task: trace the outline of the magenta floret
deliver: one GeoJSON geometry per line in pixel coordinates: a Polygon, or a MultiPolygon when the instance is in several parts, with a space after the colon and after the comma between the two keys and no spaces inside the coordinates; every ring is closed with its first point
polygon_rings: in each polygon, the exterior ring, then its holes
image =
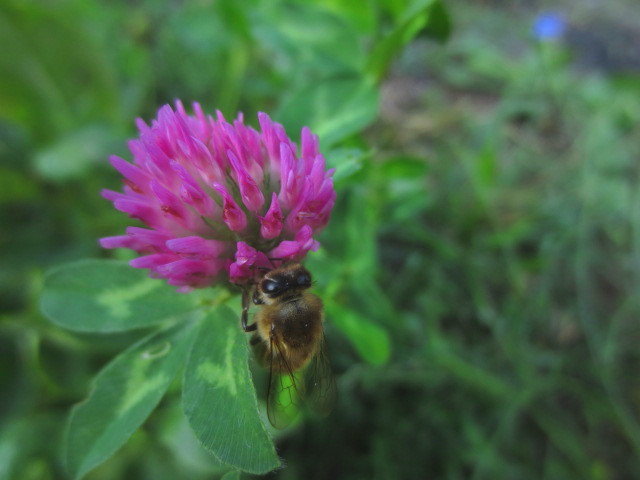
{"type": "Polygon", "coordinates": [[[113,203],[115,208],[146,224],[149,228],[127,227],[126,235],[102,238],[99,243],[105,248],[129,248],[143,255],[131,261],[132,267],[149,269],[152,277],[163,278],[183,291],[208,286],[223,280],[244,284],[260,272],[257,268],[271,268],[288,261],[299,261],[311,250],[317,249],[319,244],[313,237],[327,224],[335,199],[331,170],[326,170],[325,159],[319,151],[318,138],[306,127],[302,129],[300,148],[288,138],[283,127],[264,113],[258,113],[260,132],[245,125],[241,114],[233,123],[228,123],[219,111],[215,117],[204,114],[199,104],[193,104],[194,115],[188,115],[178,100],[175,110],[165,104],[150,126],[138,119],[139,138],[128,142],[134,163],[115,156],[110,158],[111,163],[124,177],[123,193],[105,190],[101,194],[113,203]]]}

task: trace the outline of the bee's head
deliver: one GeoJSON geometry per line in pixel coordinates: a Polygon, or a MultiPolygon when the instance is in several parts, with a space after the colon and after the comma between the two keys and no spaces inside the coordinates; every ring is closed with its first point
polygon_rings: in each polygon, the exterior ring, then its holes
{"type": "Polygon", "coordinates": [[[311,287],[312,279],[310,272],[304,266],[297,264],[287,265],[273,270],[265,274],[258,284],[258,289],[265,303],[272,303],[277,300],[284,298],[293,297],[299,295],[302,291],[311,287]]]}

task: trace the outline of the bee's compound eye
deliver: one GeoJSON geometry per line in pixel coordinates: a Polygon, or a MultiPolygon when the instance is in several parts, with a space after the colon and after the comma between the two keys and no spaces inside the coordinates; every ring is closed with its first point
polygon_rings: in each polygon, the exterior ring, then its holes
{"type": "Polygon", "coordinates": [[[262,284],[262,289],[267,293],[273,293],[277,291],[278,289],[278,283],[272,280],[264,280],[262,284]]]}
{"type": "Polygon", "coordinates": [[[311,284],[311,279],[309,274],[307,273],[302,273],[298,275],[296,279],[296,283],[300,286],[310,286],[311,284]]]}

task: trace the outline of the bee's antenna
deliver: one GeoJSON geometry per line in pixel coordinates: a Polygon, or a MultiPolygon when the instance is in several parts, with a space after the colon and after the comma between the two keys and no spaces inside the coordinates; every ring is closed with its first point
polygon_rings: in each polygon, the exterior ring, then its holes
{"type": "Polygon", "coordinates": [[[282,262],[285,260],[282,258],[269,258],[268,256],[268,259],[272,265],[275,270],[277,267],[274,262],[274,261],[278,261],[282,262]]]}
{"type": "Polygon", "coordinates": [[[249,268],[253,270],[259,270],[265,272],[269,272],[267,271],[273,270],[267,267],[258,266],[254,265],[251,265],[249,268]]]}

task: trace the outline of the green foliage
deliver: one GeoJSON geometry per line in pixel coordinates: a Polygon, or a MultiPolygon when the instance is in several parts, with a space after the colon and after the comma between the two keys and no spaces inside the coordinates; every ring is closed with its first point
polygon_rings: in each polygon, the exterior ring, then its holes
{"type": "Polygon", "coordinates": [[[152,326],[184,313],[194,310],[198,307],[195,298],[180,294],[168,285],[150,279],[144,271],[132,269],[126,262],[103,260],[83,260],[58,267],[50,272],[45,279],[45,287],[41,300],[41,310],[52,322],[69,329],[87,332],[115,332],[152,326]]]}
{"type": "Polygon", "coordinates": [[[307,85],[293,92],[284,100],[275,116],[276,120],[281,121],[290,131],[297,131],[303,126],[309,126],[321,139],[322,148],[327,148],[368,126],[375,118],[377,113],[378,97],[377,90],[374,85],[362,79],[339,78],[326,81],[318,85],[307,85]]]}
{"type": "Polygon", "coordinates": [[[354,176],[363,168],[367,155],[358,148],[339,148],[328,151],[327,167],[335,169],[333,177],[335,187],[338,188],[342,185],[347,184],[354,181],[354,176]]]}
{"type": "Polygon", "coordinates": [[[362,358],[366,361],[374,365],[383,365],[389,360],[390,352],[390,341],[386,331],[376,324],[363,317],[354,311],[334,303],[330,302],[327,307],[327,315],[330,317],[337,328],[352,341],[354,346],[362,358]]]}
{"type": "MultiPolygon", "coordinates": [[[[640,156],[640,81],[632,69],[621,74],[570,64],[583,55],[580,45],[532,41],[525,1],[504,10],[485,2],[426,0],[250,0],[238,2],[108,2],[64,0],[50,4],[7,0],[0,9],[0,281],[0,478],[15,479],[236,479],[285,465],[269,475],[281,479],[363,478],[586,479],[599,480],[640,477],[640,413],[638,406],[639,229],[637,160],[640,156]],[[285,124],[292,138],[304,124],[320,135],[328,166],[336,169],[337,204],[318,250],[305,260],[325,305],[327,349],[338,384],[338,405],[326,419],[304,418],[272,439],[263,426],[264,370],[251,363],[246,335],[238,328],[239,297],[220,288],[182,294],[126,264],[126,252],[113,253],[119,260],[76,260],[107,255],[95,239],[120,233],[131,222],[98,196],[101,188],[119,188],[119,179],[105,161],[111,152],[127,157],[125,140],[134,136],[134,117],[151,118],[159,106],[176,98],[201,101],[206,110],[220,109],[230,118],[240,109],[254,126],[255,112],[266,111],[285,124]]],[[[571,26],[571,41],[605,42],[615,37],[631,17],[617,4],[619,23],[609,32],[600,17],[586,30],[587,8],[571,26]]],[[[603,62],[626,49],[605,44],[603,62]]]]}
{"type": "Polygon", "coordinates": [[[238,326],[238,315],[227,307],[220,307],[208,313],[201,324],[185,370],[183,400],[186,415],[193,430],[204,447],[215,455],[221,462],[250,473],[267,473],[280,465],[275,449],[258,413],[256,396],[248,366],[248,350],[245,335],[238,326]]]}
{"type": "Polygon", "coordinates": [[[3,423],[3,427],[0,433],[0,457],[2,461],[0,465],[0,479],[20,479],[35,480],[39,478],[51,478],[55,467],[45,457],[55,458],[57,453],[55,448],[60,442],[58,427],[61,421],[60,415],[50,412],[49,413],[26,417],[3,423]]]}
{"type": "Polygon", "coordinates": [[[194,330],[193,323],[185,317],[182,322],[166,330],[152,334],[119,355],[102,370],[95,379],[93,388],[87,399],[73,408],[69,420],[66,438],[66,455],[67,467],[74,478],[81,478],[90,470],[111,456],[145,420],[161,399],[184,361],[193,337],[194,330]]]}
{"type": "Polygon", "coordinates": [[[54,181],[62,181],[80,178],[88,173],[91,168],[96,168],[104,159],[104,152],[119,149],[114,134],[104,127],[95,125],[83,128],[65,136],[54,144],[38,152],[34,158],[34,165],[37,172],[46,179],[54,181]]]}
{"type": "Polygon", "coordinates": [[[238,471],[231,471],[227,473],[220,479],[223,480],[240,480],[240,472],[238,471]]]}
{"type": "Polygon", "coordinates": [[[450,28],[448,16],[441,0],[415,0],[406,6],[405,10],[400,14],[397,22],[389,33],[380,41],[376,45],[367,62],[366,71],[376,79],[380,80],[388,70],[400,51],[412,40],[417,33],[426,28],[427,32],[436,38],[443,40],[449,35],[450,28]]]}
{"type": "Polygon", "coordinates": [[[158,432],[163,448],[171,452],[177,463],[177,472],[189,472],[195,477],[204,476],[209,479],[213,475],[218,475],[229,470],[229,467],[223,464],[201,447],[200,443],[189,425],[179,401],[174,401],[167,404],[167,407],[158,411],[158,432]]]}

